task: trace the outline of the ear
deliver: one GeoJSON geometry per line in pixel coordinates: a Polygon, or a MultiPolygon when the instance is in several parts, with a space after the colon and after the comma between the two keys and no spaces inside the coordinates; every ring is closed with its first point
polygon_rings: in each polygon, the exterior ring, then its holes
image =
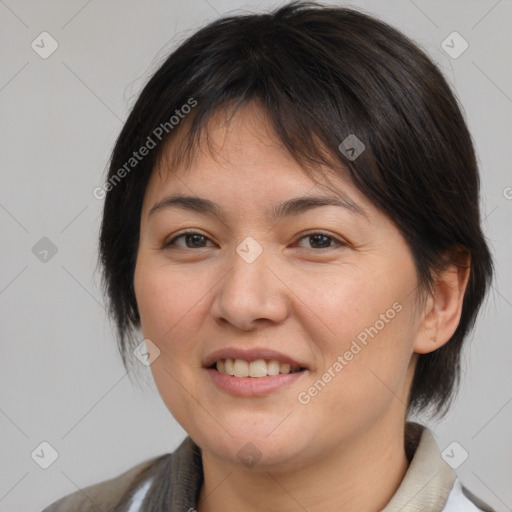
{"type": "Polygon", "coordinates": [[[421,354],[432,352],[445,344],[453,335],[459,323],[461,315],[463,300],[470,274],[470,256],[467,250],[461,249],[456,249],[449,254],[447,260],[448,262],[444,269],[435,273],[434,286],[425,303],[419,332],[414,345],[414,352],[421,354]]]}

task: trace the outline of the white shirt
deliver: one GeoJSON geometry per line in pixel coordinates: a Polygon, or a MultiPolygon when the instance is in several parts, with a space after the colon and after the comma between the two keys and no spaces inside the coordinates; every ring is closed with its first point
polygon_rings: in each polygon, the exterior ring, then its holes
{"type": "Polygon", "coordinates": [[[443,512],[481,512],[481,509],[477,508],[463,493],[461,483],[459,479],[457,478],[448,497],[445,507],[443,508],[443,512]]]}

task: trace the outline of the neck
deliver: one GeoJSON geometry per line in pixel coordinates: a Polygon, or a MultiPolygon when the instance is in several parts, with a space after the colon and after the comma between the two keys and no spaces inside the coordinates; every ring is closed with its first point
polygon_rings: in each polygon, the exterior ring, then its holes
{"type": "Polygon", "coordinates": [[[231,512],[243,510],[248,512],[265,510],[271,512],[295,512],[302,509],[311,512],[368,512],[384,508],[398,488],[408,468],[408,462],[404,447],[404,429],[374,426],[373,428],[355,436],[337,449],[319,455],[318,459],[308,465],[277,471],[270,468],[256,471],[256,466],[250,469],[218,459],[211,453],[203,451],[203,467],[204,481],[199,495],[198,512],[231,512]]]}

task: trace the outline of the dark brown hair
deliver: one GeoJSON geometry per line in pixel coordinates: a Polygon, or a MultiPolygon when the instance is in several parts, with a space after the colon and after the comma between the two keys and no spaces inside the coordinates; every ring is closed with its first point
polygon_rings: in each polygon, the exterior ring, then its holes
{"type": "Polygon", "coordinates": [[[180,158],[193,153],[214,112],[258,101],[284,147],[304,166],[323,163],[337,172],[345,172],[364,195],[395,222],[412,251],[422,290],[431,290],[433,270],[441,268],[452,249],[464,250],[471,256],[470,275],[458,328],[448,343],[433,352],[419,356],[410,395],[410,410],[430,409],[440,414],[447,408],[459,378],[461,348],[468,331],[472,327],[492,277],[492,259],[480,226],[478,171],[472,141],[458,103],[443,76],[422,50],[397,30],[384,23],[355,10],[306,2],[292,2],[270,13],[233,16],[219,19],[198,31],[176,48],[150,79],[137,100],[113,149],[107,182],[100,238],[100,261],[103,273],[103,285],[118,335],[118,344],[126,369],[133,358],[132,351],[141,340],[137,331],[140,323],[133,283],[138,244],[141,208],[149,177],[162,157],[164,144],[170,144],[183,125],[181,119],[191,116],[180,158]],[[354,161],[338,148],[341,142],[352,133],[365,144],[365,151],[354,161]],[[144,157],[131,160],[141,147],[149,148],[144,157]]]}

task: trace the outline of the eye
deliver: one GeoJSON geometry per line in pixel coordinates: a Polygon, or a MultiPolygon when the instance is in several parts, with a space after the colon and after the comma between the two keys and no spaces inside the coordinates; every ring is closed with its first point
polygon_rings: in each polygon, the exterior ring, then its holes
{"type": "MultiPolygon", "coordinates": [[[[310,233],[300,238],[299,242],[302,240],[306,240],[311,246],[305,248],[320,249],[325,249],[336,246],[344,246],[347,244],[326,233],[318,232],[313,232],[315,233],[310,233]]],[[[300,245],[300,243],[297,244],[300,245]]]]}
{"type": "Polygon", "coordinates": [[[200,233],[192,231],[182,233],[164,244],[163,248],[168,248],[172,246],[188,249],[201,248],[207,247],[207,242],[211,242],[208,238],[200,233]],[[183,243],[177,243],[178,240],[183,240],[183,243]]]}
{"type": "MultiPolygon", "coordinates": [[[[207,243],[210,243],[210,247],[214,245],[209,238],[199,232],[191,231],[190,231],[179,234],[164,244],[163,248],[169,248],[173,246],[186,249],[195,249],[208,247],[207,243]],[[181,240],[181,244],[177,242],[181,240]]],[[[300,246],[312,249],[327,249],[331,247],[342,246],[347,244],[330,235],[322,232],[313,232],[301,237],[297,243],[300,246]],[[304,240],[310,246],[308,247],[300,244],[304,240]]]]}

